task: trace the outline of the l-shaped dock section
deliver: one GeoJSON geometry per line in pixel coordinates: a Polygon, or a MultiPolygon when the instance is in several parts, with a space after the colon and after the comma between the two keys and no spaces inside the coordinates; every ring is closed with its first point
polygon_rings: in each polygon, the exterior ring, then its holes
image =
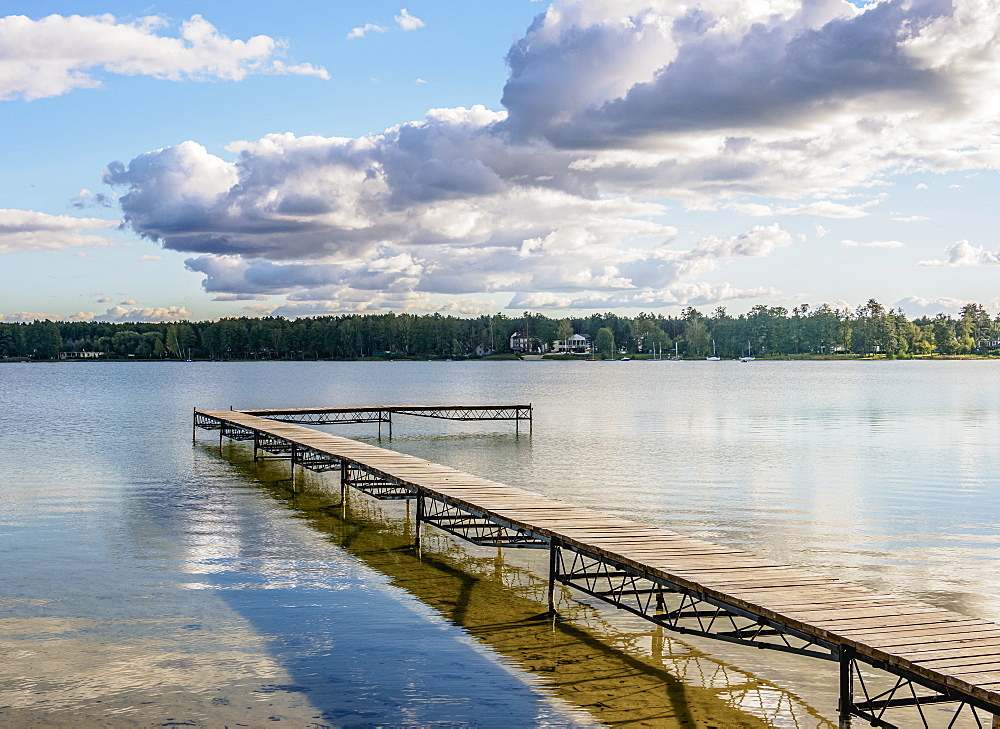
{"type": "MultiPolygon", "coordinates": [[[[549,611],[555,614],[555,586],[562,584],[674,631],[839,662],[840,726],[850,727],[852,716],[879,727],[1000,726],[1000,625],[761,558],[748,553],[570,504],[535,492],[498,483],[415,457],[282,421],[299,413],[313,417],[338,411],[427,413],[435,408],[381,408],[230,411],[194,411],[194,428],[219,431],[221,438],[253,442],[254,458],[279,457],[312,471],[339,471],[342,498],[351,487],[379,499],[414,499],[417,547],[422,529],[429,524],[478,545],[546,549],[549,556],[549,611]]],[[[526,406],[483,406],[503,415],[526,406]]],[[[463,411],[469,408],[439,408],[443,411],[463,411]]]]}

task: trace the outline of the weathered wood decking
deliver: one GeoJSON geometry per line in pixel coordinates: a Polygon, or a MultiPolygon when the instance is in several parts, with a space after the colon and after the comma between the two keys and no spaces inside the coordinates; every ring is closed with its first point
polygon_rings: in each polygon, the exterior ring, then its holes
{"type": "Polygon", "coordinates": [[[241,440],[254,440],[255,448],[280,454],[315,470],[340,469],[343,489],[350,485],[382,498],[417,498],[417,524],[430,523],[476,543],[549,548],[550,552],[550,606],[552,585],[562,583],[677,631],[837,660],[841,666],[841,720],[847,727],[851,713],[882,726],[897,726],[888,720],[900,708],[916,713],[924,723],[903,725],[934,726],[927,713],[929,705],[956,702],[958,714],[986,727],[1000,712],[1000,625],[768,560],[741,551],[609,515],[465,473],[406,454],[238,411],[195,411],[195,424],[241,440]],[[896,685],[877,695],[866,684],[858,664],[888,673],[896,685]]]}

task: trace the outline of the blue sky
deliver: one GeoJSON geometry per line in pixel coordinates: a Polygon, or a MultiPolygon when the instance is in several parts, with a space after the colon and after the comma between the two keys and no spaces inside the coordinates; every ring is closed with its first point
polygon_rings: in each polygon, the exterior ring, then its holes
{"type": "Polygon", "coordinates": [[[165,320],[273,313],[291,316],[384,311],[504,312],[677,311],[687,305],[740,312],[756,304],[857,306],[872,297],[913,314],[952,311],[969,300],[999,311],[997,226],[1000,52],[997,15],[975,0],[891,0],[859,8],[842,0],[700,1],[683,6],[664,0],[512,0],[508,2],[316,3],[161,2],[144,5],[116,2],[7,3],[0,25],[0,96],[4,133],[0,141],[0,320],[60,319],[165,320]]]}

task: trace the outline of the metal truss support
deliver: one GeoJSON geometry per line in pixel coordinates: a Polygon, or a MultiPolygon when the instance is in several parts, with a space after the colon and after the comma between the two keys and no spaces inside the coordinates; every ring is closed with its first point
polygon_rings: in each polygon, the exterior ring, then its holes
{"type": "Polygon", "coordinates": [[[383,409],[352,409],[347,411],[322,411],[295,413],[297,412],[267,414],[267,412],[245,411],[249,414],[275,421],[304,425],[327,425],[365,423],[379,423],[384,422],[383,409]]]}
{"type": "Polygon", "coordinates": [[[460,421],[521,420],[531,420],[532,408],[528,406],[491,406],[469,407],[397,407],[387,408],[386,411],[409,416],[460,421]]]}
{"type": "Polygon", "coordinates": [[[474,511],[425,495],[422,500],[425,502],[421,510],[421,521],[435,526],[453,535],[478,545],[485,546],[534,548],[548,548],[548,541],[529,531],[505,524],[474,511]]]}
{"type": "Polygon", "coordinates": [[[839,716],[841,729],[851,727],[851,717],[858,717],[871,726],[892,729],[915,727],[930,729],[938,727],[953,728],[959,721],[984,729],[995,729],[1000,726],[1000,706],[988,703],[897,667],[864,658],[848,647],[841,647],[840,652],[840,687],[839,716]],[[866,677],[861,668],[862,664],[868,669],[877,671],[887,679],[877,688],[873,688],[871,676],[866,677]],[[924,708],[943,704],[952,704],[946,709],[928,713],[924,708]]]}
{"type": "Polygon", "coordinates": [[[678,633],[698,635],[723,641],[831,660],[837,660],[837,646],[799,632],[779,622],[770,620],[685,587],[567,545],[557,545],[554,549],[552,579],[678,633]]]}
{"type": "Polygon", "coordinates": [[[249,410],[244,412],[276,421],[306,425],[327,425],[361,423],[378,423],[381,438],[383,422],[388,425],[388,436],[392,437],[392,414],[435,419],[462,421],[515,421],[518,430],[521,421],[528,421],[529,429],[533,429],[533,409],[530,405],[523,406],[433,407],[410,407],[398,406],[378,408],[320,408],[303,411],[249,410]]]}
{"type": "Polygon", "coordinates": [[[257,431],[255,442],[255,460],[266,458],[282,458],[289,457],[294,447],[292,442],[263,432],[257,431]],[[271,455],[263,456],[258,453],[262,451],[271,455]]]}
{"type": "Polygon", "coordinates": [[[292,459],[293,465],[299,465],[307,469],[317,473],[332,471],[341,469],[342,460],[336,457],[310,448],[298,446],[293,446],[292,453],[292,459]]]}
{"type": "Polygon", "coordinates": [[[193,424],[195,428],[200,428],[206,430],[217,430],[221,429],[223,425],[222,421],[200,413],[195,410],[194,415],[194,420],[193,424]]]}
{"type": "Polygon", "coordinates": [[[376,473],[371,472],[356,465],[345,462],[343,467],[345,475],[345,484],[355,488],[379,500],[396,500],[417,498],[417,491],[393,479],[388,479],[376,473]]]}
{"type": "Polygon", "coordinates": [[[256,431],[252,429],[228,423],[222,423],[220,430],[220,435],[235,441],[245,441],[253,439],[256,431]]]}

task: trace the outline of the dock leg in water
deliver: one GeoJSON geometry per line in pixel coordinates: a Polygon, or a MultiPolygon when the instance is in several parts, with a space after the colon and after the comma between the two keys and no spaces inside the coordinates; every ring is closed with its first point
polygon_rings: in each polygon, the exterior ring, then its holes
{"type": "Polygon", "coordinates": [[[340,504],[343,508],[346,506],[348,485],[348,466],[342,459],[341,463],[340,474],[340,492],[341,500],[340,504]]]}
{"type": "Polygon", "coordinates": [[[414,545],[417,556],[420,557],[422,553],[422,524],[424,512],[424,498],[422,494],[418,494],[416,500],[416,508],[414,528],[415,540],[414,545]]]}
{"type": "Polygon", "coordinates": [[[558,550],[559,546],[557,540],[553,539],[550,541],[549,558],[549,568],[547,592],[547,597],[548,613],[553,619],[556,615],[555,602],[555,584],[558,572],[559,560],[558,550]]]}
{"type": "Polygon", "coordinates": [[[840,650],[839,662],[840,672],[839,709],[839,729],[851,729],[851,709],[853,705],[853,658],[852,651],[844,645],[840,650]]]}

